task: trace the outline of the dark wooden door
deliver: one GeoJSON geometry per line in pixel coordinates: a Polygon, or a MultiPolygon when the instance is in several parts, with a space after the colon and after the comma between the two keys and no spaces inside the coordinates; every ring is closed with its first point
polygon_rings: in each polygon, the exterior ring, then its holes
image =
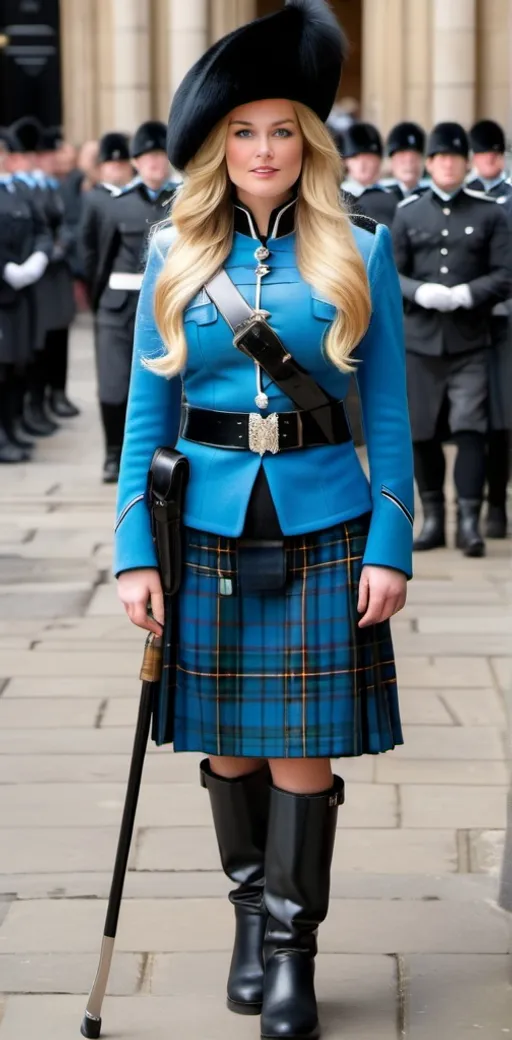
{"type": "Polygon", "coordinates": [[[8,125],[20,117],[28,115],[35,116],[46,126],[60,125],[62,117],[61,84],[59,0],[0,0],[0,125],[8,125]]]}

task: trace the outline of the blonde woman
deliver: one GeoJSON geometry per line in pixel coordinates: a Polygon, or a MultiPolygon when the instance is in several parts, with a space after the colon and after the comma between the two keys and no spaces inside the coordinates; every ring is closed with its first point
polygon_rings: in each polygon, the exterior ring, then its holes
{"type": "Polygon", "coordinates": [[[235,886],[230,896],[236,914],[236,937],[228,983],[228,1007],[241,1014],[260,1014],[262,1037],[315,1038],[319,1030],[313,978],[317,926],[326,918],[338,807],[343,801],[343,781],[332,773],[330,758],[383,752],[402,742],[389,618],[403,607],[411,571],[413,479],[405,384],[401,297],[387,229],[365,218],[352,225],[339,202],[340,160],[324,124],[335,98],[343,57],[343,36],[324,0],[292,0],[278,13],[245,26],[215,44],[187,75],[172,104],[169,131],[169,158],[186,175],[169,223],[153,236],[138,311],[131,390],[119,488],[115,567],[121,599],[133,624],[161,633],[164,608],[145,492],[148,467],[158,445],[175,445],[191,462],[184,517],[184,576],[179,595],[179,639],[155,720],[156,743],[169,741],[168,704],[174,699],[174,751],[204,751],[200,779],[209,792],[223,869],[235,886]],[[246,301],[260,311],[294,360],[330,395],[331,433],[324,433],[312,411],[298,414],[294,401],[233,343],[233,332],[205,287],[222,266],[246,301]],[[370,482],[363,473],[346,423],[343,402],[354,369],[358,378],[369,452],[370,482]]]}

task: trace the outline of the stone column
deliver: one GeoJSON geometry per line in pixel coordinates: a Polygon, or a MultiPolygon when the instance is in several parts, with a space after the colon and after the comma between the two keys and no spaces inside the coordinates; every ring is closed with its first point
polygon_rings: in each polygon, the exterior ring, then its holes
{"type": "Polygon", "coordinates": [[[405,82],[404,75],[404,20],[406,7],[410,0],[365,0],[363,7],[363,77],[362,103],[363,118],[376,124],[385,136],[393,124],[403,118],[405,82]]]}
{"type": "Polygon", "coordinates": [[[151,115],[149,62],[150,40],[149,0],[112,0],[113,58],[113,113],[115,126],[131,131],[151,115]]]}
{"type": "Polygon", "coordinates": [[[476,107],[476,0],[433,0],[433,67],[432,122],[436,123],[440,121],[455,120],[468,127],[474,122],[476,107]]]}
{"type": "Polygon", "coordinates": [[[208,0],[169,0],[169,61],[170,65],[169,76],[170,94],[174,93],[187,71],[205,50],[208,44],[208,0]]]}
{"type": "Polygon", "coordinates": [[[97,104],[97,56],[96,49],[97,31],[96,8],[94,3],[83,3],[83,0],[60,0],[62,47],[63,113],[64,132],[67,139],[77,144],[96,136],[98,119],[97,104]]]}
{"type": "Polygon", "coordinates": [[[404,78],[405,82],[404,105],[402,118],[417,122],[426,129],[430,129],[432,121],[431,116],[431,40],[432,27],[430,0],[414,0],[413,4],[406,2],[404,12],[404,78]]]}
{"type": "Polygon", "coordinates": [[[477,57],[478,71],[477,79],[480,87],[476,114],[478,118],[493,118],[499,122],[511,133],[512,104],[510,94],[512,59],[512,7],[508,0],[479,0],[478,11],[478,53],[477,57]]]}
{"type": "Polygon", "coordinates": [[[216,0],[211,6],[211,40],[215,41],[225,34],[257,17],[257,0],[216,0]]]}

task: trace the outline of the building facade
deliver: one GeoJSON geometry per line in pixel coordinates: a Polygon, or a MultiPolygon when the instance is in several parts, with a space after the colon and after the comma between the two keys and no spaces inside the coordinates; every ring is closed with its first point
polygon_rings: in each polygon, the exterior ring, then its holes
{"type": "MultiPolygon", "coordinates": [[[[170,98],[187,69],[213,40],[255,16],[278,10],[284,0],[29,0],[0,0],[0,83],[8,90],[10,55],[19,52],[19,41],[8,43],[25,10],[39,11],[38,22],[51,21],[52,26],[38,25],[41,32],[51,29],[58,37],[55,50],[61,69],[61,87],[58,99],[53,86],[53,110],[60,106],[67,138],[79,142],[114,128],[131,132],[144,118],[167,118],[170,98]]],[[[351,51],[339,94],[358,100],[361,116],[377,123],[385,133],[399,119],[413,119],[428,127],[440,119],[456,119],[467,125],[479,117],[493,117],[502,123],[512,137],[512,3],[508,0],[331,0],[350,41],[351,51]]]]}

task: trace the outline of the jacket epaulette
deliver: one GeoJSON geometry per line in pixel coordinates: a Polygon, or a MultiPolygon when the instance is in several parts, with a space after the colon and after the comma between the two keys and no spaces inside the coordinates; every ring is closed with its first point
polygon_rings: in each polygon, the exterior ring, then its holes
{"type": "Polygon", "coordinates": [[[422,195],[414,193],[414,194],[407,196],[406,198],[399,202],[397,208],[402,208],[408,205],[413,202],[418,200],[422,198],[422,195]]]}
{"type": "Polygon", "coordinates": [[[374,219],[366,215],[353,212],[348,214],[350,221],[365,230],[375,235],[378,227],[378,222],[374,219]]]}
{"type": "Polygon", "coordinates": [[[498,201],[495,197],[489,195],[484,192],[479,191],[465,187],[464,186],[463,192],[467,195],[473,198],[483,201],[495,203],[498,201]]]}

